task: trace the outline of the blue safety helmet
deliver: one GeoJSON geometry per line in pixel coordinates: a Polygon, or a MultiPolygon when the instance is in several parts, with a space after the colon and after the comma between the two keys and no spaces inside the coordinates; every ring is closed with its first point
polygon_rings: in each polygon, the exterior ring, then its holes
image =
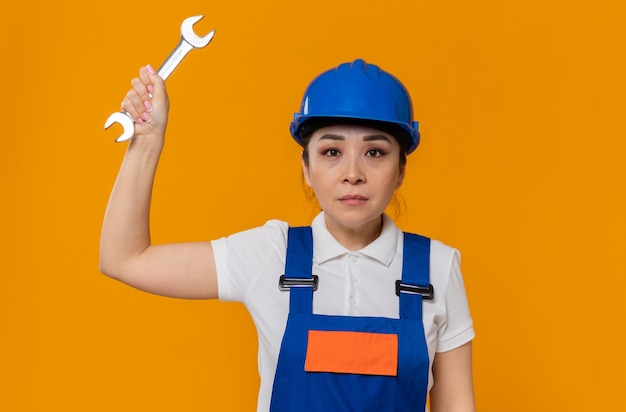
{"type": "Polygon", "coordinates": [[[291,136],[301,145],[303,135],[309,135],[317,128],[332,124],[349,123],[365,124],[392,134],[406,149],[407,154],[413,152],[418,146],[420,139],[417,122],[413,120],[413,115],[411,99],[407,90],[397,78],[373,65],[357,58],[354,62],[342,64],[321,74],[312,81],[305,92],[299,112],[294,114],[294,118],[290,125],[291,136]]]}

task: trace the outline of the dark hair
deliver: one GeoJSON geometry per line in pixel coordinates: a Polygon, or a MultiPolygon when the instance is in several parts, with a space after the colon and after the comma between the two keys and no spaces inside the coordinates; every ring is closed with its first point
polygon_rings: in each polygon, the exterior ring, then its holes
{"type": "Polygon", "coordinates": [[[339,118],[317,118],[310,119],[300,126],[301,143],[303,150],[302,155],[304,163],[308,166],[309,162],[309,156],[308,147],[312,134],[317,130],[321,128],[336,125],[355,125],[373,128],[389,134],[394,137],[400,146],[399,163],[402,168],[406,165],[406,158],[408,149],[410,146],[410,137],[407,132],[398,125],[391,123],[361,119],[339,118]]]}

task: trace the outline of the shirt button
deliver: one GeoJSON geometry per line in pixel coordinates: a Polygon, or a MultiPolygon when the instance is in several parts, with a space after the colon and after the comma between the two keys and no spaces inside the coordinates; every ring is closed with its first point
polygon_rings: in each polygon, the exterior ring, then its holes
{"type": "Polygon", "coordinates": [[[357,256],[353,255],[352,256],[351,254],[350,259],[352,262],[356,262],[358,260],[357,256]]]}

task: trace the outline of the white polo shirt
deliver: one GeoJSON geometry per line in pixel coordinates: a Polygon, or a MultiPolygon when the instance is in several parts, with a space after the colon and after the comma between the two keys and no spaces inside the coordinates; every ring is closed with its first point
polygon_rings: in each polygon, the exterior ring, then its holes
{"type": "MultiPolygon", "coordinates": [[[[263,226],[235,234],[212,242],[217,271],[220,300],[244,302],[257,328],[259,343],[259,370],[261,381],[257,412],[269,411],[274,375],[289,308],[289,293],[278,289],[279,278],[284,272],[288,227],[288,223],[271,219],[263,226]]],[[[382,234],[374,241],[359,251],[350,251],[337,242],[327,229],[322,211],[312,222],[313,240],[313,273],[319,275],[319,286],[313,297],[313,310],[316,314],[399,318],[399,300],[395,292],[395,280],[402,278],[403,234],[389,217],[384,216],[382,234]]],[[[428,391],[432,386],[432,364],[435,352],[445,352],[456,348],[473,339],[474,332],[460,267],[460,256],[457,250],[433,240],[431,244],[430,267],[430,282],[434,288],[435,299],[423,302],[423,320],[430,361],[428,391]]]]}

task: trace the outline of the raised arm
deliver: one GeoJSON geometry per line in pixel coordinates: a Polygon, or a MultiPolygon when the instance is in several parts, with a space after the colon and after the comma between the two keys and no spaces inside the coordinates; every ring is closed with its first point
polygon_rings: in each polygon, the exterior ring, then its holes
{"type": "Polygon", "coordinates": [[[151,245],[149,218],[152,189],[159,158],[163,148],[168,116],[169,103],[164,81],[148,66],[140,69],[140,76],[131,80],[132,87],[121,105],[135,120],[135,134],[128,147],[109,200],[103,223],[100,246],[100,269],[102,273],[142,290],[166,296],[195,299],[217,297],[217,285],[215,264],[211,244],[207,242],[151,245]]]}

